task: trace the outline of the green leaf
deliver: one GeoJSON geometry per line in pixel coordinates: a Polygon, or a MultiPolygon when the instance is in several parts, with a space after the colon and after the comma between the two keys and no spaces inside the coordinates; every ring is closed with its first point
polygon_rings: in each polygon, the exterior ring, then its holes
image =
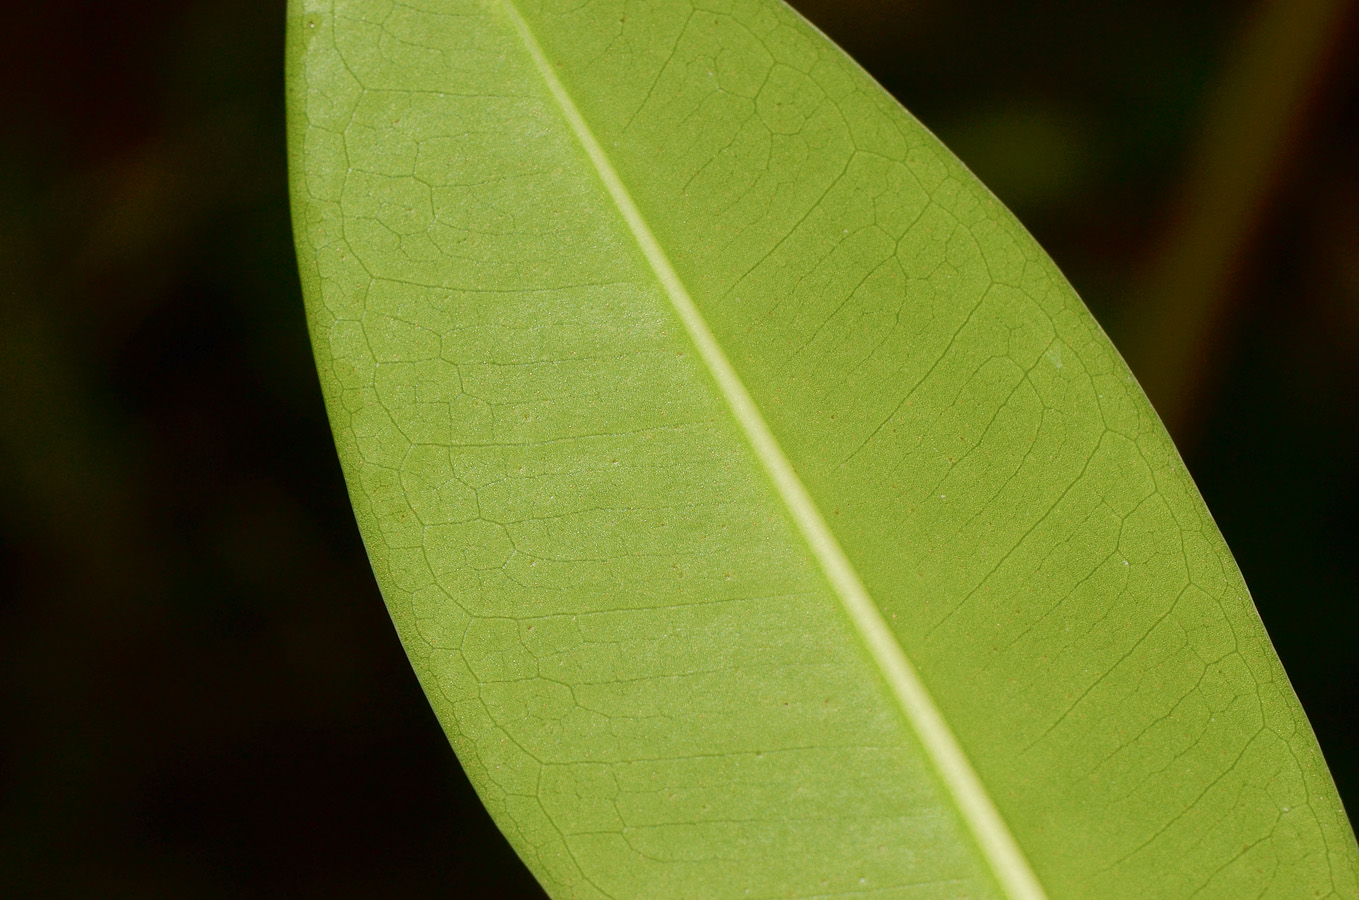
{"type": "Polygon", "coordinates": [[[534,873],[556,898],[1219,898],[1359,896],[1355,841],[1315,741],[1226,547],[1155,414],[1107,339],[1037,244],[955,158],[835,47],[781,3],[665,0],[294,0],[290,17],[290,143],[299,256],[316,358],[357,517],[392,618],[432,704],[485,803],[534,873]]]}

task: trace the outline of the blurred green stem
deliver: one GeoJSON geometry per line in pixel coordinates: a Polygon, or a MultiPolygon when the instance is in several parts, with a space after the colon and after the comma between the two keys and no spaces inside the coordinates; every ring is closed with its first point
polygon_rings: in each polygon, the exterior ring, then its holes
{"type": "Polygon", "coordinates": [[[1215,368],[1225,359],[1232,332],[1233,295],[1249,264],[1250,247],[1260,233],[1313,113],[1330,65],[1341,46],[1350,0],[1262,0],[1243,28],[1213,91],[1168,225],[1152,254],[1131,307],[1131,321],[1121,345],[1133,370],[1178,444],[1184,449],[1195,439],[1195,413],[1215,382],[1215,368]]]}

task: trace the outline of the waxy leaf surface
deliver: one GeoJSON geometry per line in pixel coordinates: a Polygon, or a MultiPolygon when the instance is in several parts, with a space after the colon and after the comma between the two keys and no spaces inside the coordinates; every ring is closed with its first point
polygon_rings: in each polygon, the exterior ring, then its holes
{"type": "Polygon", "coordinates": [[[1070,287],[1026,232],[950,153],[839,50],[781,3],[665,0],[294,0],[289,17],[290,149],[299,258],[318,367],[359,524],[397,630],[459,758],[509,839],[554,898],[758,898],[1307,898],[1357,895],[1355,841],[1313,736],[1216,527],[1140,388],[1070,287]]]}

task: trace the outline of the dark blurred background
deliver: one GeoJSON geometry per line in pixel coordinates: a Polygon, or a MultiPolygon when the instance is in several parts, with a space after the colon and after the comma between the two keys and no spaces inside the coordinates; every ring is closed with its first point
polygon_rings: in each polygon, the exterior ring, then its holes
{"type": "MultiPolygon", "coordinates": [[[[311,361],[288,224],[282,100],[282,0],[70,1],[9,7],[0,36],[4,106],[0,154],[0,895],[7,897],[541,897],[481,809],[421,695],[381,604],[346,499],[311,361]]],[[[1037,235],[1114,338],[1163,414],[1234,552],[1351,809],[1359,808],[1359,551],[1359,44],[1354,3],[1336,1],[983,3],[973,0],[810,0],[797,4],[949,144],[1037,235]]]]}

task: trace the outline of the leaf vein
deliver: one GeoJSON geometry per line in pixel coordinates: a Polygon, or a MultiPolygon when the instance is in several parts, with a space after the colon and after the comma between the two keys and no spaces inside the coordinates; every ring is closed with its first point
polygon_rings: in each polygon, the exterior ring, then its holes
{"type": "Polygon", "coordinates": [[[952,798],[1000,886],[1012,900],[1047,900],[1028,862],[907,656],[867,591],[685,287],[606,154],[563,85],[513,0],[503,0],[502,7],[635,239],[768,476],[860,636],[952,798]]]}

